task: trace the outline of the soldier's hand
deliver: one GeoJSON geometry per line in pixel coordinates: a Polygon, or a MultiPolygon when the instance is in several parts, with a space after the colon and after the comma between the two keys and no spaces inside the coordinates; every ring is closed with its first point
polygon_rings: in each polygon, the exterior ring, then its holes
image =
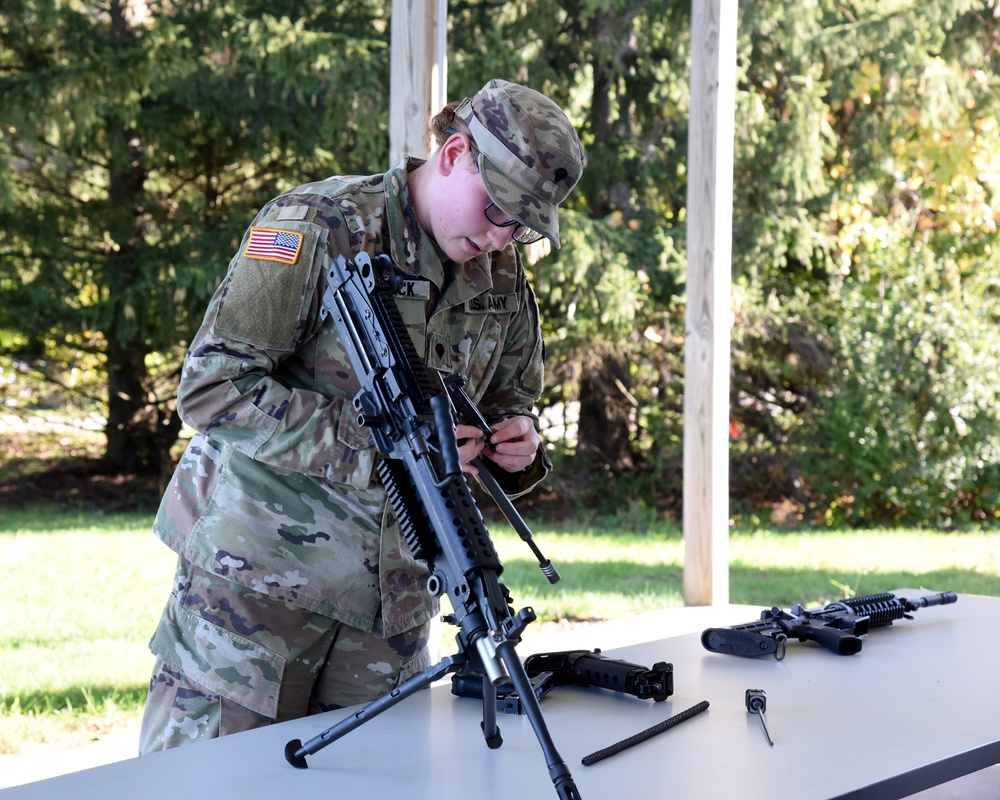
{"type": "Polygon", "coordinates": [[[491,426],[493,431],[490,441],[494,447],[483,450],[483,456],[491,460],[508,472],[519,472],[528,468],[534,463],[540,443],[540,438],[531,417],[525,416],[516,416],[502,421],[491,426]]]}
{"type": "Polygon", "coordinates": [[[456,427],[456,436],[459,446],[459,454],[463,471],[472,474],[478,474],[478,469],[469,463],[482,452],[486,445],[482,432],[478,427],[459,423],[456,427]]]}

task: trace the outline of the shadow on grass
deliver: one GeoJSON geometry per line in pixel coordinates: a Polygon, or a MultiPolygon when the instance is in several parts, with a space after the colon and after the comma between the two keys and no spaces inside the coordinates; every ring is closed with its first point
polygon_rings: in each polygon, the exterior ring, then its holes
{"type": "Polygon", "coordinates": [[[730,571],[730,602],[736,604],[789,606],[795,603],[802,603],[808,607],[852,596],[859,596],[891,591],[901,588],[920,589],[920,596],[947,591],[992,596],[1000,593],[1000,577],[972,572],[955,568],[919,572],[868,568],[854,572],[832,572],[812,569],[778,570],[735,568],[730,571]]]}
{"type": "Polygon", "coordinates": [[[550,584],[540,571],[537,562],[524,558],[514,558],[505,561],[501,581],[513,589],[539,597],[552,597],[562,593],[614,594],[626,597],[644,595],[659,591],[665,594],[676,594],[683,585],[683,572],[680,566],[657,564],[645,564],[629,560],[587,561],[576,560],[556,565],[562,579],[556,584],[550,584]]]}
{"type": "Polygon", "coordinates": [[[9,509],[32,509],[41,501],[63,510],[108,513],[116,511],[155,512],[161,495],[160,476],[159,470],[143,469],[125,470],[109,466],[99,458],[70,458],[54,460],[44,465],[17,459],[10,460],[3,465],[3,473],[0,477],[0,505],[9,509]]]}

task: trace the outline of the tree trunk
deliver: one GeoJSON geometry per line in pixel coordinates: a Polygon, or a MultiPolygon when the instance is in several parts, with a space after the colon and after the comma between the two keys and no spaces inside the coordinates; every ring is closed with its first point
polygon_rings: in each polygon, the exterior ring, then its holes
{"type": "Polygon", "coordinates": [[[632,406],[627,397],[628,375],[627,367],[617,355],[608,354],[584,368],[580,383],[579,439],[581,449],[591,458],[595,459],[615,476],[632,471],[635,467],[630,435],[633,426],[632,406]]]}
{"type": "Polygon", "coordinates": [[[145,353],[130,348],[113,339],[107,346],[108,408],[106,427],[107,446],[104,460],[113,466],[128,469],[148,466],[150,458],[150,438],[140,420],[147,403],[144,386],[145,366],[145,353]]]}
{"type": "MultiPolygon", "coordinates": [[[[147,168],[141,135],[112,111],[107,120],[110,144],[108,168],[108,235],[115,246],[106,252],[104,265],[112,323],[107,328],[108,416],[106,426],[107,447],[104,459],[110,466],[122,469],[159,469],[163,450],[157,428],[160,411],[153,402],[145,359],[150,349],[145,342],[146,330],[152,327],[152,320],[137,318],[136,304],[131,298],[141,277],[140,254],[145,245],[147,168]]],[[[110,7],[113,37],[125,43],[134,38],[129,3],[115,0],[110,7]]]]}

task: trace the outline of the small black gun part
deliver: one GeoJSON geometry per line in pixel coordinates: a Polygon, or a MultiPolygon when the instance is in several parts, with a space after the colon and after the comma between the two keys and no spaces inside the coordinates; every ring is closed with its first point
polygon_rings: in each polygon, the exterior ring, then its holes
{"type": "Polygon", "coordinates": [[[745,695],[745,702],[748,712],[759,716],[765,736],[770,746],[774,747],[774,743],[770,735],[765,715],[766,707],[766,696],[764,690],[756,689],[747,689],[745,695]]]}
{"type": "Polygon", "coordinates": [[[478,427],[483,434],[485,446],[491,450],[496,450],[490,439],[493,433],[492,428],[468,395],[464,390],[466,379],[464,374],[456,373],[444,378],[443,382],[459,415],[464,423],[478,427]]]}
{"type": "MultiPolygon", "coordinates": [[[[496,687],[497,702],[496,706],[497,712],[513,715],[521,715],[525,713],[524,705],[510,682],[505,682],[496,687]]],[[[452,693],[456,696],[478,698],[483,696],[482,676],[476,675],[452,675],[452,693]]],[[[552,673],[545,672],[529,676],[531,685],[537,699],[539,700],[555,686],[552,673]]]]}

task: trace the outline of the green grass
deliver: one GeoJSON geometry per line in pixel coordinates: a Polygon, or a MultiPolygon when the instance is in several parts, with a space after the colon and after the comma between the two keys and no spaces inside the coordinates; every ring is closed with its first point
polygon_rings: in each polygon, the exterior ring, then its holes
{"type": "MultiPolygon", "coordinates": [[[[168,593],[176,558],[150,532],[150,514],[99,515],[42,509],[31,512],[0,511],[0,562],[4,567],[4,599],[0,606],[0,753],[18,751],[25,743],[83,739],[139,719],[152,661],[146,646],[168,593]]],[[[911,531],[861,532],[779,532],[759,529],[733,532],[730,541],[730,601],[766,607],[801,602],[811,605],[849,594],[865,594],[904,586],[1000,596],[1000,534],[988,532],[946,533],[911,531]]],[[[534,537],[542,552],[558,566],[564,580],[553,586],[545,580],[525,543],[502,524],[490,528],[505,568],[503,579],[513,593],[515,608],[532,605],[542,621],[609,619],[658,608],[683,605],[684,542],[676,525],[644,526],[642,533],[628,533],[626,525],[573,530],[536,525],[534,537]]]]}
{"type": "MultiPolygon", "coordinates": [[[[763,529],[735,530],[730,537],[730,602],[768,607],[799,602],[811,605],[846,596],[867,594],[904,586],[1000,596],[1000,532],[943,533],[920,531],[779,532],[763,529]]],[[[678,527],[665,523],[641,535],[605,530],[571,531],[538,527],[533,531],[537,546],[559,569],[564,579],[554,586],[546,582],[530,552],[514,533],[495,525],[491,532],[505,566],[503,579],[515,596],[515,605],[530,601],[541,618],[610,618],[669,606],[683,606],[684,541],[678,527]]]]}
{"type": "Polygon", "coordinates": [[[169,590],[175,557],[150,532],[150,516],[133,514],[105,515],[35,511],[31,512],[0,512],[0,564],[4,564],[4,600],[0,605],[0,753],[16,752],[24,742],[46,742],[86,737],[135,719],[144,699],[153,660],[146,647],[169,590]]]}

